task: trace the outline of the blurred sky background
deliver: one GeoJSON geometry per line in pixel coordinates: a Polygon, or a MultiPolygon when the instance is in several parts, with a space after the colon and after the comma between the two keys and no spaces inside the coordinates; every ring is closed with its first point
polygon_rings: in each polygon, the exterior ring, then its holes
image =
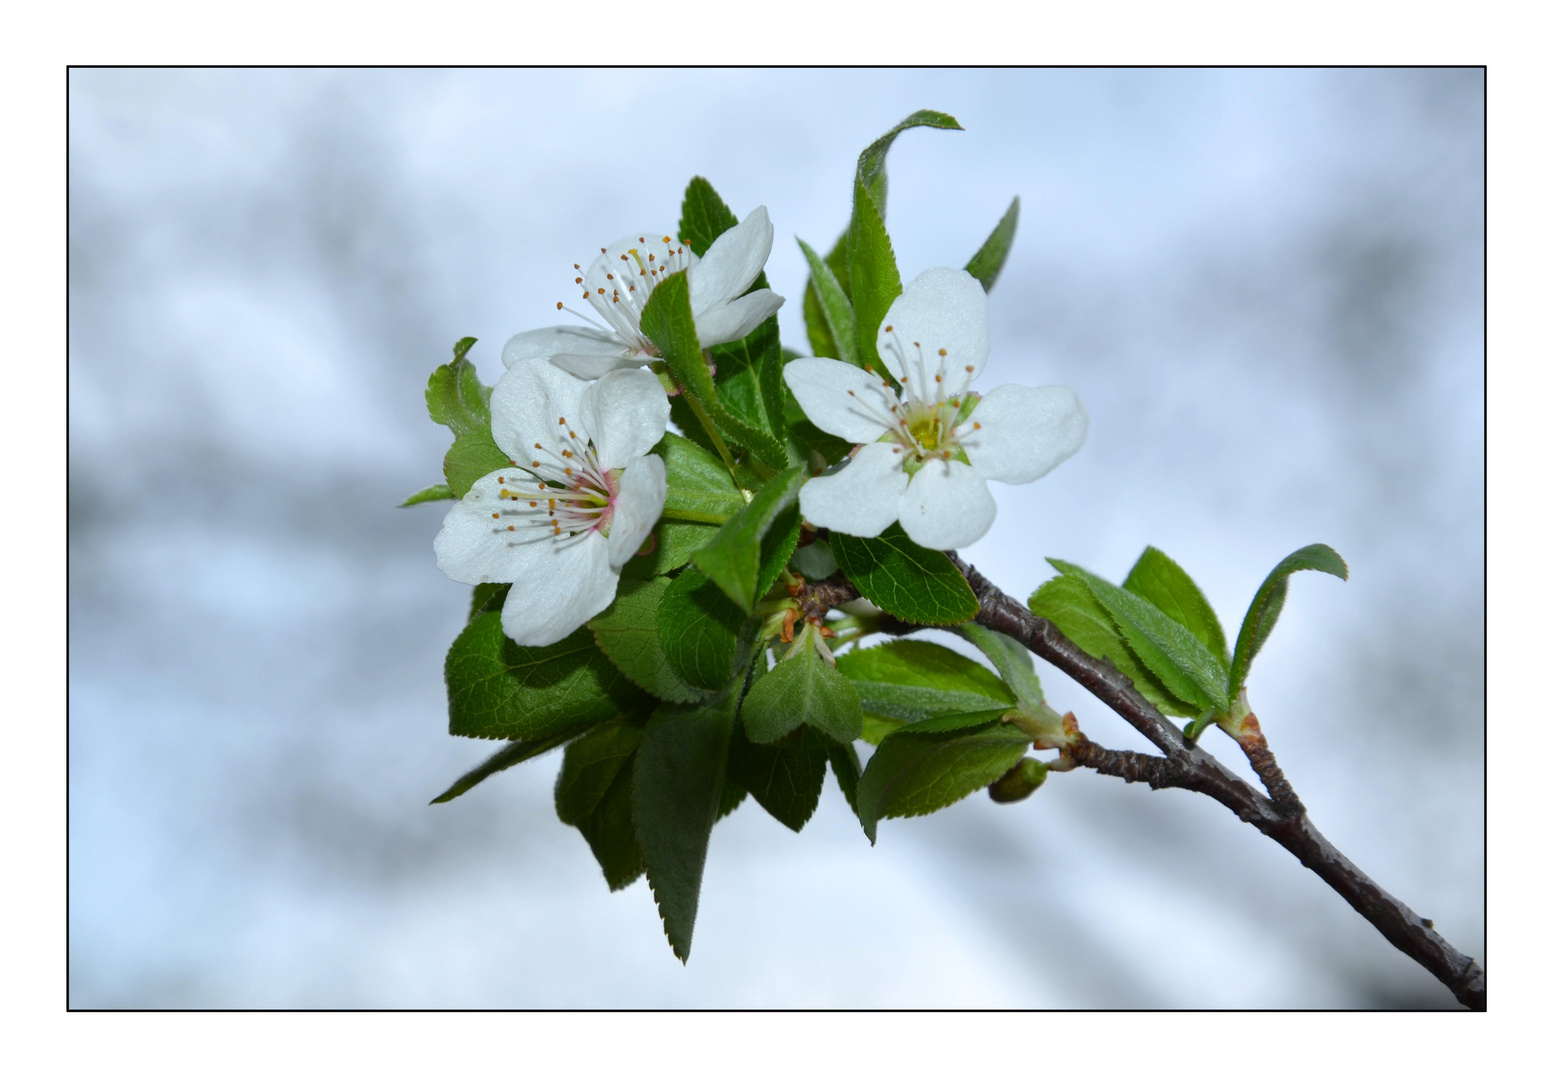
{"type": "MultiPolygon", "coordinates": [[[[1197,577],[1232,633],[1261,576],[1287,552],[1318,539],[1347,556],[1352,582],[1303,573],[1248,684],[1255,711],[1316,824],[1357,863],[1484,964],[1484,126],[1480,71],[75,71],[70,74],[69,997],[73,1007],[781,1007],[1453,1007],[1453,998],[1290,856],[1203,796],[1069,773],[1012,807],[975,796],[931,818],[884,822],[871,850],[831,779],[814,820],[795,836],[749,801],[714,832],[690,964],[672,958],[644,880],[611,896],[584,842],[551,809],[557,754],[501,774],[448,806],[425,803],[493,747],[447,736],[441,661],[466,612],[467,590],[438,573],[430,546],[444,507],[394,508],[405,495],[437,480],[448,435],[424,415],[424,381],[464,334],[487,382],[511,333],[552,323],[587,252],[630,230],[675,231],[684,183],[704,173],[739,214],[767,204],[778,236],[768,267],[787,343],[805,350],[800,301],[805,272],[794,235],[825,249],[844,225],[857,151],[917,107],[952,112],[965,132],[909,131],[891,153],[889,219],[903,277],[968,259],[1016,193],[1023,201],[1019,238],[991,300],[993,353],[982,391],[1003,381],[1073,385],[1092,417],[1088,446],[1045,480],[997,491],[1000,520],[966,555],[1016,597],[1052,575],[1042,556],[1066,557],[1118,581],[1146,543],[1158,544],[1197,577]]],[[[1042,662],[1047,694],[1106,746],[1145,748],[1130,728],[1042,662]]],[[[1239,752],[1216,731],[1205,745],[1244,772],[1239,752]]]]}

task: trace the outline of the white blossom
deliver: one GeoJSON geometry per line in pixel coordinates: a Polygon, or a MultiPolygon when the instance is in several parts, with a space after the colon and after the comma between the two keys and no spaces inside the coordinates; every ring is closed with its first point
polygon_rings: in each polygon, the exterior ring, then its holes
{"type": "Polygon", "coordinates": [[[878,375],[831,358],[795,359],[784,367],[785,379],[808,418],[819,428],[858,444],[844,467],[808,481],[800,492],[801,513],[813,524],[864,538],[876,536],[898,519],[909,538],[927,548],[944,549],[968,545],[985,534],[997,515],[987,479],[1022,485],[1043,476],[1083,446],[1088,419],[1076,394],[1068,387],[1003,385],[982,396],[967,388],[982,373],[990,350],[986,295],[978,281],[966,271],[935,267],[917,276],[891,305],[876,338],[879,356],[902,388],[904,400],[878,375]]]}
{"type": "Polygon", "coordinates": [[[763,205],[719,236],[702,258],[668,235],[642,234],[625,237],[604,248],[585,272],[575,263],[576,280],[602,324],[558,302],[557,308],[571,312],[592,325],[548,327],[514,335],[503,348],[503,361],[509,368],[527,359],[546,359],[581,378],[594,379],[614,369],[639,367],[660,353],[640,329],[640,316],[657,283],[679,270],[687,270],[690,302],[701,347],[740,340],[779,309],[785,299],[766,288],[744,293],[760,274],[771,249],[774,232],[763,205]]]}
{"type": "Polygon", "coordinates": [[[505,634],[520,645],[541,646],[559,642],[612,603],[622,565],[637,553],[662,511],[667,486],[663,460],[647,452],[664,436],[670,408],[659,379],[645,370],[614,370],[591,384],[540,359],[514,365],[496,385],[490,401],[494,442],[515,464],[482,477],[448,514],[434,544],[439,566],[451,579],[467,584],[511,582],[501,615],[505,634]]]}

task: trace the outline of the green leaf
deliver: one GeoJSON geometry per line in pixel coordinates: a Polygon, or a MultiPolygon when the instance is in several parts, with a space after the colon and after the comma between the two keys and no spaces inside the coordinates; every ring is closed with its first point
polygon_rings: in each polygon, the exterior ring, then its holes
{"type": "Polygon", "coordinates": [[[911,542],[897,522],[876,538],[860,538],[832,531],[828,534],[831,548],[842,569],[865,597],[888,613],[906,621],[924,625],[952,625],[974,618],[980,608],[974,594],[953,563],[940,552],[927,550],[911,542]]]}
{"type": "Polygon", "coordinates": [[[474,618],[486,611],[500,612],[511,587],[510,583],[482,583],[473,586],[469,613],[466,622],[472,622],[474,618]]]}
{"type": "Polygon", "coordinates": [[[1000,779],[1021,760],[1032,740],[1015,726],[995,718],[955,727],[948,727],[956,718],[944,718],[898,729],[883,740],[869,762],[858,785],[858,816],[870,841],[876,841],[876,825],[881,818],[915,816],[937,811],[1000,779]]]}
{"type": "Polygon", "coordinates": [[[840,742],[848,743],[862,735],[862,712],[857,693],[846,678],[838,672],[820,654],[817,646],[818,630],[806,624],[789,652],[774,668],[759,679],[744,699],[741,712],[745,732],[753,742],[772,744],[805,723],[840,742]]]}
{"type": "Polygon", "coordinates": [[[598,723],[629,712],[643,704],[643,696],[596,646],[589,632],[582,628],[557,644],[536,648],[517,646],[502,632],[500,612],[483,613],[470,622],[450,647],[445,664],[451,734],[467,737],[532,740],[579,732],[598,723]]]}
{"type": "Polygon", "coordinates": [[[747,505],[725,524],[712,542],[696,552],[693,558],[694,564],[713,581],[746,613],[750,613],[761,593],[757,591],[762,563],[761,544],[780,514],[795,504],[806,474],[802,468],[791,468],[777,475],[758,491],[747,505]]]}
{"type": "Polygon", "coordinates": [[[984,243],[967,264],[965,269],[980,282],[984,290],[989,292],[1000,274],[1011,248],[1017,226],[1020,206],[1019,198],[1015,196],[1005,214],[984,243]]]}
{"type": "Polygon", "coordinates": [[[950,115],[934,110],[918,110],[896,125],[868,146],[859,156],[855,180],[866,188],[871,198],[882,212],[887,200],[887,188],[886,157],[895,139],[903,132],[918,127],[929,127],[947,130],[963,130],[960,124],[950,115]]]}
{"type": "Polygon", "coordinates": [[[690,306],[687,278],[682,270],[662,280],[655,287],[641,315],[641,329],[659,349],[675,380],[697,398],[724,438],[747,449],[771,469],[784,469],[788,464],[784,443],[768,432],[761,431],[732,416],[719,400],[710,368],[700,346],[690,306]]]}
{"type": "Polygon", "coordinates": [[[675,671],[692,685],[710,690],[720,690],[731,679],[738,650],[738,634],[747,617],[720,589],[693,566],[687,566],[668,587],[658,609],[658,631],[665,655],[675,671]]]}
{"type": "Polygon", "coordinates": [[[721,808],[728,751],[734,725],[735,695],[726,695],[711,703],[698,706],[664,706],[654,712],[643,732],[635,763],[633,800],[636,831],[648,877],[673,951],[683,962],[688,960],[709,836],[721,808]]]}
{"type": "Polygon", "coordinates": [[[860,778],[861,766],[858,754],[852,743],[832,743],[827,752],[832,771],[847,803],[854,813],[858,812],[857,789],[860,778]]]}
{"type": "Polygon", "coordinates": [[[476,370],[465,356],[475,342],[475,338],[463,338],[454,346],[454,362],[436,368],[428,381],[425,397],[431,419],[450,428],[455,438],[444,459],[444,473],[454,498],[462,498],[478,479],[511,464],[510,459],[494,444],[490,429],[489,399],[491,390],[480,382],[476,370]]]}
{"type": "Polygon", "coordinates": [[[851,303],[834,272],[805,242],[799,239],[798,243],[810,267],[812,287],[815,291],[817,305],[836,352],[822,354],[859,366],[861,362],[858,353],[856,322],[851,303]]]}
{"type": "Polygon", "coordinates": [[[783,410],[782,354],[777,317],[773,315],[740,340],[711,347],[711,359],[716,368],[715,384],[719,400],[733,417],[752,429],[766,433],[778,441],[785,439],[785,420],[783,410]]]}
{"type": "Polygon", "coordinates": [[[1049,769],[1043,762],[1033,758],[1025,758],[989,787],[988,792],[993,801],[1000,803],[1012,803],[1026,798],[1041,786],[1046,778],[1049,769]]]}
{"type": "Polygon", "coordinates": [[[1149,546],[1137,560],[1123,583],[1123,588],[1149,601],[1167,616],[1187,629],[1227,668],[1229,662],[1223,630],[1215,613],[1197,585],[1182,568],[1159,549],[1149,546]]]}
{"type": "Polygon", "coordinates": [[[758,598],[764,596],[772,589],[794,553],[801,533],[802,518],[799,506],[793,505],[780,513],[761,542],[761,568],[754,595],[758,598]]]}
{"type": "Polygon", "coordinates": [[[1168,617],[1149,601],[1118,587],[1073,564],[1052,559],[1048,561],[1060,571],[1080,578],[1110,615],[1137,657],[1160,679],[1173,695],[1196,706],[1198,711],[1210,708],[1225,713],[1229,710],[1228,672],[1222,663],[1186,628],[1168,617]]]}
{"type": "Polygon", "coordinates": [[[674,703],[687,703],[702,700],[707,693],[685,682],[669,663],[658,630],[660,604],[670,585],[668,577],[644,581],[622,579],[613,604],[588,624],[598,646],[633,683],[657,697],[674,703]]]}
{"type": "Polygon", "coordinates": [[[462,795],[491,775],[538,756],[567,742],[574,735],[567,733],[537,739],[513,741],[491,755],[480,764],[464,774],[445,791],[431,801],[431,805],[446,803],[462,795]]]}
{"type": "Polygon", "coordinates": [[[1061,575],[1046,582],[1029,598],[1028,605],[1033,614],[1050,620],[1077,646],[1094,657],[1105,658],[1133,683],[1137,691],[1164,714],[1197,717],[1201,709],[1176,697],[1141,661],[1123,636],[1115,621],[1080,578],[1061,575]]]}
{"type": "Polygon", "coordinates": [[[643,873],[643,862],[632,819],[633,766],[635,753],[642,736],[641,726],[624,722],[611,722],[600,725],[568,745],[554,791],[557,815],[563,823],[577,827],[589,844],[612,891],[624,888],[643,873]]]}
{"type": "Polygon", "coordinates": [[[423,489],[409,497],[398,506],[402,508],[434,501],[451,500],[457,498],[448,484],[436,484],[423,489]]]}
{"type": "Polygon", "coordinates": [[[653,451],[664,459],[667,487],[663,514],[680,519],[719,525],[744,509],[746,502],[722,461],[714,454],[694,442],[673,433],[666,433],[653,451]]]}
{"type": "Polygon", "coordinates": [[[818,806],[831,744],[810,729],[801,729],[772,744],[763,745],[752,742],[736,728],[729,752],[728,777],[746,789],[767,812],[794,832],[799,832],[818,806]]]}
{"type": "Polygon", "coordinates": [[[622,569],[622,578],[648,579],[666,574],[689,562],[694,553],[714,538],[719,530],[715,525],[660,520],[653,530],[654,546],[647,554],[633,557],[622,569]]]}
{"type": "Polygon", "coordinates": [[[744,800],[748,794],[747,790],[730,778],[725,778],[718,809],[717,818],[719,822],[733,812],[744,800]]]}
{"type": "MultiPolygon", "coordinates": [[[[839,344],[832,335],[817,290],[816,284],[811,275],[804,292],[803,310],[806,332],[814,356],[838,358],[840,350],[839,344]]],[[[826,266],[834,276],[844,296],[850,301],[847,233],[843,232],[824,260],[826,266]]]]}
{"type": "Polygon", "coordinates": [[[855,315],[858,359],[863,367],[877,371],[886,370],[877,352],[877,335],[890,306],[903,290],[891,242],[884,225],[880,209],[860,182],[854,185],[854,207],[851,227],[848,233],[848,261],[852,302],[855,315]]]}
{"type": "Polygon", "coordinates": [[[1027,713],[1033,713],[1044,701],[1043,691],[1034,669],[1033,658],[1027,648],[1007,635],[991,630],[973,622],[968,622],[954,628],[954,632],[970,641],[991,661],[1009,690],[1016,696],[1019,707],[1027,713]]]}
{"type": "Polygon", "coordinates": [[[679,225],[680,239],[689,244],[696,254],[703,257],[717,237],[738,223],[737,218],[706,179],[696,175],[688,184],[683,200],[679,225]]]}
{"type": "MultiPolygon", "coordinates": [[[[705,177],[695,176],[688,184],[682,204],[679,227],[681,240],[689,244],[697,255],[704,257],[714,241],[724,232],[738,224],[738,219],[705,177]]],[[[769,287],[763,270],[750,287],[751,290],[769,287]]]]}
{"type": "Polygon", "coordinates": [[[1265,579],[1255,595],[1242,623],[1236,644],[1230,676],[1230,696],[1236,698],[1253,660],[1267,640],[1279,616],[1286,599],[1289,575],[1302,570],[1320,571],[1347,580],[1348,566],[1335,550],[1324,544],[1313,544],[1295,551],[1280,562],[1265,579]]]}
{"type": "Polygon", "coordinates": [[[910,724],[940,716],[970,713],[992,709],[1005,710],[1017,704],[1016,696],[998,677],[977,662],[938,644],[915,640],[896,640],[874,647],[852,650],[837,658],[837,668],[851,683],[866,713],[910,724]]]}

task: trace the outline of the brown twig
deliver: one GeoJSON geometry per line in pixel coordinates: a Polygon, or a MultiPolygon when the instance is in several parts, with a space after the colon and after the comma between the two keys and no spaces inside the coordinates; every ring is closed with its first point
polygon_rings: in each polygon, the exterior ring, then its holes
{"type": "MultiPolygon", "coordinates": [[[[1162,752],[1164,757],[1106,750],[1089,742],[1070,752],[1072,761],[1127,780],[1147,782],[1153,787],[1179,787],[1208,795],[1285,848],[1322,879],[1396,947],[1438,978],[1465,1006],[1485,1010],[1485,970],[1472,959],[1459,952],[1434,930],[1432,924],[1379,886],[1326,839],[1310,822],[1301,802],[1278,767],[1256,722],[1250,745],[1241,743],[1269,794],[1263,795],[1200,747],[1187,743],[1179,729],[1159,712],[1109,661],[1092,657],[1066,638],[1054,624],[1032,613],[950,552],[981,604],[976,622],[1012,637],[1074,679],[1129,723],[1162,752]]],[[[837,575],[812,588],[833,587],[839,596],[855,589],[836,580],[837,575]]],[[[903,624],[884,628],[891,632],[907,632],[914,627],[903,624]]]]}

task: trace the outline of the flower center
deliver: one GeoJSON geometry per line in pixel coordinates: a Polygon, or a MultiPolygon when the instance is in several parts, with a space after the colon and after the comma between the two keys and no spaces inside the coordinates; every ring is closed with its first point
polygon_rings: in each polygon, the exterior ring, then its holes
{"type": "MultiPolygon", "coordinates": [[[[875,383],[862,393],[848,391],[858,404],[860,414],[890,429],[880,439],[897,443],[909,451],[902,466],[912,475],[927,461],[934,459],[969,461],[959,437],[980,426],[969,419],[981,396],[968,390],[953,396],[944,396],[945,375],[950,369],[947,349],[926,350],[918,342],[904,343],[891,325],[886,327],[886,348],[896,356],[904,402],[880,376],[868,369],[875,383]]],[[[968,365],[964,371],[973,376],[974,366],[968,365]]]]}
{"type": "Polygon", "coordinates": [[[666,236],[650,241],[644,236],[607,246],[584,273],[578,263],[572,268],[579,273],[574,282],[583,287],[583,296],[606,326],[558,301],[557,309],[564,310],[601,330],[613,333],[638,353],[648,356],[658,356],[658,349],[640,331],[640,316],[656,285],[665,278],[698,262],[698,257],[679,240],[666,236]]]}
{"type": "Polygon", "coordinates": [[[499,496],[503,509],[492,513],[494,531],[509,533],[508,546],[546,539],[562,544],[577,542],[593,532],[608,535],[619,490],[619,483],[623,470],[603,470],[598,463],[594,446],[580,438],[564,417],[557,418],[553,440],[534,442],[530,462],[498,477],[499,496]]]}

